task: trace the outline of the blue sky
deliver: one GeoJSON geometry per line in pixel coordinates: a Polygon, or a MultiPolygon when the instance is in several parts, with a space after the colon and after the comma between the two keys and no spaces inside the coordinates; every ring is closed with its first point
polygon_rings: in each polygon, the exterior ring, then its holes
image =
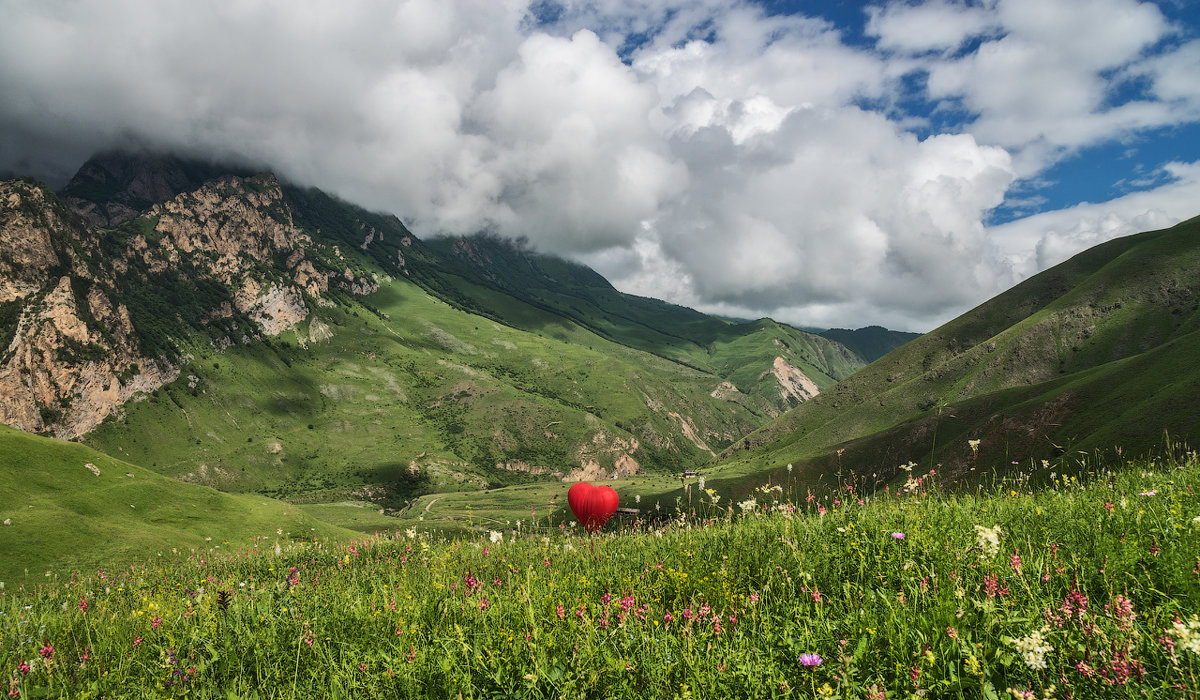
{"type": "Polygon", "coordinates": [[[527,238],[537,248],[589,263],[621,289],[727,315],[774,318],[805,326],[881,326],[927,331],[1027,277],[1103,240],[1174,224],[1200,213],[1200,21],[1194,2],[1177,0],[881,0],[874,2],[743,0],[332,0],[0,0],[0,173],[32,174],[59,185],[95,150],[132,145],[267,166],[283,177],[401,217],[421,237],[484,231],[527,238]]]}

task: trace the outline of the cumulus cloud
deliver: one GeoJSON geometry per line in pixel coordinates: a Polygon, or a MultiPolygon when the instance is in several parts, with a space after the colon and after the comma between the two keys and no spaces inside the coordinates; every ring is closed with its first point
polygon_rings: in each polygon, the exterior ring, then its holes
{"type": "Polygon", "coordinates": [[[1097,203],[1086,202],[1059,210],[1042,213],[992,228],[990,232],[1002,255],[1022,278],[1044,270],[1069,258],[1080,251],[1114,238],[1168,227],[1197,215],[1196,202],[1200,202],[1200,162],[1172,162],[1165,165],[1161,173],[1169,182],[1153,189],[1131,193],[1109,201],[1097,203]]]}
{"type": "Polygon", "coordinates": [[[540,249],[583,259],[625,289],[717,312],[818,325],[885,323],[912,330],[927,329],[1082,246],[1137,226],[1182,218],[1195,164],[1169,165],[1153,191],[990,228],[983,221],[1007,197],[1038,197],[1029,184],[1052,163],[1092,144],[1200,119],[1200,44],[1185,39],[1154,5],[1128,0],[937,0],[882,3],[861,15],[866,42],[820,16],[769,13],[749,0],[313,0],[300,4],[282,0],[0,0],[0,172],[27,172],[62,183],[92,151],[128,144],[268,167],[297,183],[319,186],[370,208],[395,212],[423,236],[488,231],[527,238],[540,249]],[[930,109],[968,115],[954,126],[932,130],[930,109]]]}

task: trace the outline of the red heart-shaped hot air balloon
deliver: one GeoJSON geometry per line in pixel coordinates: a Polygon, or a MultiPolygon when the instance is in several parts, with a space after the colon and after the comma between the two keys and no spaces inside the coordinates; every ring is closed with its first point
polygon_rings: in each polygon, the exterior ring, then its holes
{"type": "Polygon", "coordinates": [[[601,529],[617,510],[619,498],[615,490],[607,486],[596,486],[586,482],[580,482],[573,485],[568,492],[568,503],[572,511],[578,520],[589,533],[593,533],[601,529]]]}

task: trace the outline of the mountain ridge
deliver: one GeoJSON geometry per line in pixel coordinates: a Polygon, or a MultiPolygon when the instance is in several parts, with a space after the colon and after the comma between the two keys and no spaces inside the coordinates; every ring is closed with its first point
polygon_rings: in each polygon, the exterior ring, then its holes
{"type": "Polygon", "coordinates": [[[965,478],[976,463],[1038,465],[1041,460],[1056,461],[1075,450],[1120,449],[1147,453],[1169,440],[1196,439],[1200,432],[1200,413],[1184,399],[1200,386],[1192,357],[1200,348],[1200,216],[1170,228],[1112,240],[1088,250],[1020,284],[883,357],[814,400],[749,435],[721,455],[744,464],[755,460],[777,467],[793,461],[814,474],[837,468],[893,476],[895,465],[911,461],[940,466],[946,476],[965,478]]]}
{"type": "Polygon", "coordinates": [[[6,390],[3,420],[33,432],[50,430],[169,475],[226,489],[309,499],[363,498],[393,507],[422,492],[495,487],[524,480],[603,478],[704,462],[752,428],[810,397],[863,364],[852,352],[823,338],[766,319],[739,326],[660,301],[622,295],[592,270],[491,238],[428,243],[414,236],[396,217],[368,212],[317,190],[293,187],[270,174],[217,174],[168,159],[153,161],[141,176],[131,164],[85,167],[63,198],[31,182],[5,183],[2,237],[29,231],[26,258],[0,260],[0,328],[10,347],[0,371],[6,390]],[[472,249],[492,257],[489,263],[462,257],[472,249]],[[656,314],[649,323],[631,323],[647,308],[656,314]],[[100,400],[86,400],[85,388],[97,384],[100,400]],[[332,438],[345,449],[325,450],[332,438]]]}

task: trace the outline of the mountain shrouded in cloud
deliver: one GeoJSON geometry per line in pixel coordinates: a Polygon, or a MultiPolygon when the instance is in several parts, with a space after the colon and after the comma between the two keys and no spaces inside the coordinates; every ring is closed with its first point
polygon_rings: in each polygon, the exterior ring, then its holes
{"type": "Polygon", "coordinates": [[[848,12],[836,2],[701,2],[454,0],[353,1],[1,0],[0,25],[0,173],[33,174],[59,186],[94,151],[120,147],[146,148],[269,168],[298,183],[319,186],[367,207],[397,213],[421,236],[482,231],[525,237],[539,249],[582,259],[626,290],[731,315],[768,315],[804,325],[882,325],[923,330],[1099,240],[1192,217],[1200,197],[1200,101],[1200,45],[1194,13],[1171,2],[1037,0],[890,2],[848,12]],[[1125,150],[1095,170],[1092,190],[1069,193],[1057,189],[1056,171],[1115,143],[1125,150]]]}

